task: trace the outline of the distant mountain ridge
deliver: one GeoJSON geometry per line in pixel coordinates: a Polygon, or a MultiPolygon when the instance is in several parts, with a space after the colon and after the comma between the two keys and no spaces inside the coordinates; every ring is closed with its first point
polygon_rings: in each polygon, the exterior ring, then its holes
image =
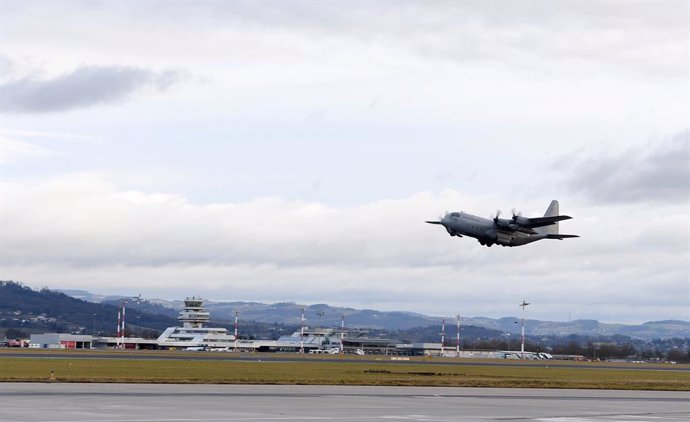
{"type": "MultiPolygon", "coordinates": [[[[0,328],[9,327],[22,329],[28,332],[84,332],[88,333],[103,332],[111,332],[116,330],[116,324],[115,317],[118,311],[117,307],[107,303],[88,302],[57,291],[43,289],[36,291],[20,283],[9,281],[0,281],[0,328]]],[[[132,325],[148,330],[162,330],[171,325],[177,323],[176,319],[164,315],[144,313],[133,309],[128,315],[132,325]]]]}
{"type": "MultiPolygon", "coordinates": [[[[340,326],[343,315],[347,327],[395,330],[402,330],[433,325],[441,325],[443,317],[434,317],[412,312],[398,311],[393,312],[330,306],[326,304],[303,305],[290,302],[268,304],[255,302],[217,302],[206,299],[205,306],[215,320],[233,320],[236,310],[241,320],[272,324],[299,325],[302,306],[304,307],[307,324],[314,326],[340,326]]],[[[526,334],[533,336],[602,335],[600,336],[623,335],[648,341],[657,338],[690,338],[690,322],[677,320],[651,321],[636,325],[604,323],[594,320],[577,320],[565,322],[544,321],[530,319],[526,321],[526,334]]],[[[483,317],[461,317],[461,325],[466,326],[471,325],[499,331],[508,334],[519,335],[519,317],[507,317],[495,319],[483,317]]],[[[174,317],[183,306],[183,300],[144,299],[140,311],[174,317]]],[[[108,296],[95,294],[82,290],[60,290],[65,294],[88,301],[107,304],[115,304],[125,298],[120,296],[108,296]]],[[[445,324],[454,325],[456,320],[447,320],[445,324]]]]}

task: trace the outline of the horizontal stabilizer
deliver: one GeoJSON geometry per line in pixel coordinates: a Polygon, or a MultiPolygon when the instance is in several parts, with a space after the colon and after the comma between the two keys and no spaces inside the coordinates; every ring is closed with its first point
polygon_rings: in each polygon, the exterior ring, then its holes
{"type": "Polygon", "coordinates": [[[562,240],[568,238],[576,238],[581,237],[577,235],[559,234],[549,234],[545,237],[548,239],[555,239],[562,240]]]}
{"type": "Polygon", "coordinates": [[[532,218],[528,218],[526,223],[522,225],[530,228],[542,227],[552,225],[560,221],[571,219],[572,217],[564,215],[559,215],[557,216],[540,217],[532,218]]]}

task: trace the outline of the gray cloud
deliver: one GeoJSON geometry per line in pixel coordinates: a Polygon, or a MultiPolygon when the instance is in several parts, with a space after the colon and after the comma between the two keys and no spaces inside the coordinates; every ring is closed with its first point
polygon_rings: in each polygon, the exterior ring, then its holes
{"type": "Polygon", "coordinates": [[[10,59],[3,55],[0,55],[0,78],[4,77],[9,74],[10,74],[12,70],[14,65],[10,59]]]}
{"type": "MultiPolygon", "coordinates": [[[[625,1],[564,0],[559,2],[437,1],[432,2],[350,1],[346,9],[338,2],[295,1],[273,1],[190,2],[186,1],[110,2],[87,8],[82,2],[42,4],[39,13],[32,6],[17,6],[7,11],[8,35],[36,32],[35,25],[50,36],[49,44],[65,39],[72,48],[76,37],[85,32],[89,37],[79,37],[76,43],[98,50],[105,45],[124,55],[146,50],[146,55],[191,53],[198,57],[210,54],[217,59],[219,50],[229,57],[246,57],[285,61],[305,57],[320,60],[336,56],[350,61],[353,54],[381,61],[391,60],[390,55],[401,56],[410,55],[460,63],[487,61],[504,64],[523,69],[558,69],[562,60],[619,66],[632,70],[650,71],[685,78],[687,71],[687,7],[684,2],[631,0],[625,1]],[[72,16],[76,13],[84,17],[66,29],[54,22],[61,16],[72,16]],[[102,26],[115,27],[127,25],[128,33],[113,33],[101,30],[102,26]],[[179,33],[175,43],[169,43],[169,33],[179,33]],[[117,42],[124,37],[131,42],[117,42]],[[146,15],[145,21],[135,18],[146,15]]],[[[578,63],[568,62],[569,69],[578,63]]]]}
{"type": "Polygon", "coordinates": [[[193,19],[201,19],[212,28],[230,21],[237,25],[255,26],[262,30],[278,26],[302,33],[311,40],[317,39],[326,44],[344,35],[350,39],[357,39],[365,45],[375,45],[458,62],[490,60],[521,67],[534,67],[543,69],[544,63],[566,58],[618,65],[635,69],[659,71],[670,74],[684,76],[687,71],[687,50],[680,40],[687,39],[686,8],[681,2],[668,1],[651,3],[644,1],[612,2],[568,0],[559,2],[536,2],[511,4],[503,1],[467,1],[405,2],[379,2],[353,1],[346,11],[336,2],[291,1],[227,2],[198,5],[185,2],[177,3],[175,8],[165,8],[179,20],[179,14],[186,16],[182,20],[188,23],[193,19]],[[193,7],[196,13],[189,13],[188,7],[193,7]]]}
{"type": "Polygon", "coordinates": [[[138,68],[123,66],[86,66],[78,68],[72,72],[49,79],[37,79],[30,76],[8,82],[0,86],[0,112],[57,112],[121,100],[136,91],[143,88],[152,88],[156,90],[166,90],[179,79],[179,75],[176,71],[156,72],[138,68]]]}
{"type": "Polygon", "coordinates": [[[690,201],[690,131],[684,131],[674,136],[670,141],[645,148],[633,148],[614,154],[582,157],[582,152],[562,158],[553,167],[571,166],[566,186],[572,191],[583,195],[592,202],[604,204],[609,203],[636,203],[653,202],[674,203],[690,201]]]}

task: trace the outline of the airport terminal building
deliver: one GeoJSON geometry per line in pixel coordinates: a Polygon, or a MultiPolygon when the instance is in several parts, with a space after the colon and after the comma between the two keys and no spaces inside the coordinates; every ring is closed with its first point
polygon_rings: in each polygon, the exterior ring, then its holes
{"type": "MultiPolygon", "coordinates": [[[[343,329],[305,327],[301,330],[274,340],[252,340],[238,339],[225,328],[206,327],[211,315],[203,307],[203,299],[193,297],[185,299],[183,308],[178,315],[181,326],[169,327],[156,339],[82,335],[59,333],[32,334],[29,347],[44,349],[116,349],[139,350],[175,350],[255,352],[271,352],[314,353],[401,356],[431,356],[510,359],[519,357],[514,352],[496,351],[456,351],[452,349],[442,349],[441,343],[398,343],[389,339],[352,336],[350,331],[343,329]]],[[[533,353],[525,352],[525,358],[532,358],[533,353]]]]}
{"type": "Polygon", "coordinates": [[[60,333],[32,334],[29,347],[47,349],[89,349],[112,348],[136,350],[147,349],[198,349],[227,348],[235,346],[235,336],[227,333],[227,328],[213,328],[203,326],[210,320],[210,314],[203,309],[203,300],[193,297],[185,299],[185,304],[179,315],[178,319],[182,324],[181,326],[169,327],[155,340],[132,337],[121,337],[80,335],[60,333]]]}

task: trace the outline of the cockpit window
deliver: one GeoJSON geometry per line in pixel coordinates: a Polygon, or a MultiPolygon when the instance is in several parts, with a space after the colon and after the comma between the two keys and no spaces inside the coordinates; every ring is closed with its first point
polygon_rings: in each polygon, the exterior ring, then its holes
{"type": "Polygon", "coordinates": [[[449,215],[452,217],[459,217],[460,215],[461,214],[457,212],[453,212],[449,215]]]}

